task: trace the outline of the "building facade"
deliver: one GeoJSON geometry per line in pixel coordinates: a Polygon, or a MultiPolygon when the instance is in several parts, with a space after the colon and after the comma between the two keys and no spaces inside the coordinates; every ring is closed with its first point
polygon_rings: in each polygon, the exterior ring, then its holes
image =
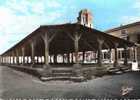
{"type": "MultiPolygon", "coordinates": [[[[140,25],[140,22],[136,22],[134,23],[133,23],[125,25],[121,25],[120,27],[115,27],[117,28],[110,29],[104,32],[106,32],[106,33],[114,36],[117,37],[130,41],[135,43],[136,45],[137,43],[136,52],[136,59],[140,66],[140,27],[139,29],[140,25]]],[[[128,55],[129,53],[128,57],[130,60],[133,59],[133,48],[128,48],[128,53],[129,51],[128,55]]],[[[123,49],[120,49],[119,52],[119,58],[122,59],[124,58],[123,49]]]]}
{"type": "MultiPolygon", "coordinates": [[[[119,63],[123,63],[125,56],[129,57],[128,58],[128,62],[131,63],[134,61],[134,57],[140,64],[140,47],[138,46],[140,43],[140,22],[136,22],[138,23],[134,23],[127,25],[122,25],[119,27],[105,31],[105,33],[112,35],[116,37],[121,38],[128,41],[136,43],[137,45],[135,55],[134,52],[134,47],[127,48],[127,55],[125,55],[124,49],[126,48],[117,48],[118,52],[118,57],[119,63]],[[136,54],[136,58],[135,56],[136,54]]],[[[83,25],[87,27],[94,28],[93,25],[93,16],[92,14],[89,10],[85,9],[84,9],[79,12],[79,15],[77,19],[78,20],[77,23],[83,25]]],[[[113,63],[115,59],[115,51],[116,50],[112,49],[110,51],[108,50],[102,50],[102,55],[103,63],[113,63]],[[111,51],[111,55],[109,57],[108,53],[111,51]]],[[[85,62],[95,62],[95,60],[97,56],[97,54],[93,52],[88,52],[85,54],[88,60],[85,62]]]]}

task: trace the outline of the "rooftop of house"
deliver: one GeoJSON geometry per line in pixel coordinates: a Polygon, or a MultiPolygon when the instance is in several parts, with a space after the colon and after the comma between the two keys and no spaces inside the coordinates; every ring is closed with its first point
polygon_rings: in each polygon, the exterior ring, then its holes
{"type": "Polygon", "coordinates": [[[124,29],[138,25],[140,25],[140,21],[138,22],[136,22],[125,25],[122,25],[118,27],[110,29],[105,31],[105,33],[109,33],[120,30],[124,29]]]}

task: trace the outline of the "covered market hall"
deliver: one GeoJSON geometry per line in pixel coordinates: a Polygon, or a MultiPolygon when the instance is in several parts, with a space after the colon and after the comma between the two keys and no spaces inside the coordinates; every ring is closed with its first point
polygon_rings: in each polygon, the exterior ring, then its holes
{"type": "MultiPolygon", "coordinates": [[[[43,25],[38,28],[18,43],[11,48],[9,49],[0,56],[0,62],[1,64],[11,66],[20,69],[24,68],[24,70],[31,70],[31,72],[35,70],[39,71],[42,77],[56,77],[61,76],[58,78],[64,78],[64,77],[68,78],[73,77],[80,77],[84,75],[84,70],[87,70],[91,69],[93,74],[96,69],[101,69],[99,72],[106,70],[111,67],[114,68],[118,69],[121,67],[125,68],[129,66],[128,61],[128,56],[130,56],[128,48],[132,48],[133,52],[132,57],[133,55],[133,61],[136,61],[136,45],[133,43],[129,41],[113,36],[92,28],[92,19],[91,14],[88,10],[84,9],[79,13],[78,22],[76,23],[70,23],[55,25],[43,25]],[[124,54],[123,52],[124,60],[123,58],[123,63],[120,64],[118,60],[119,52],[118,53],[118,48],[123,48],[124,54]],[[92,60],[91,58],[89,63],[87,60],[91,55],[92,56],[92,60]],[[103,61],[106,60],[106,63],[103,61]]],[[[88,71],[87,72],[89,75],[88,71]]]]}

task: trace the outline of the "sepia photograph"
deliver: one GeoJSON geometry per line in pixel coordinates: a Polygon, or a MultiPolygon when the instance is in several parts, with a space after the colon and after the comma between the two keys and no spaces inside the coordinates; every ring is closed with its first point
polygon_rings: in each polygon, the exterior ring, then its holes
{"type": "Polygon", "coordinates": [[[140,0],[0,0],[0,100],[140,100],[140,0]]]}

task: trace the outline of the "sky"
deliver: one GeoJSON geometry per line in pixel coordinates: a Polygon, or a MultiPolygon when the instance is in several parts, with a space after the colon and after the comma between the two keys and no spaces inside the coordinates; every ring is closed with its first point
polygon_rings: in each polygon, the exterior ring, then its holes
{"type": "Polygon", "coordinates": [[[25,37],[36,29],[41,25],[59,24],[66,23],[73,23],[77,21],[78,12],[82,9],[88,9],[92,12],[93,18],[93,22],[94,28],[103,31],[116,27],[138,21],[140,21],[140,0],[0,0],[0,54],[1,54],[23,39],[25,37]]]}

